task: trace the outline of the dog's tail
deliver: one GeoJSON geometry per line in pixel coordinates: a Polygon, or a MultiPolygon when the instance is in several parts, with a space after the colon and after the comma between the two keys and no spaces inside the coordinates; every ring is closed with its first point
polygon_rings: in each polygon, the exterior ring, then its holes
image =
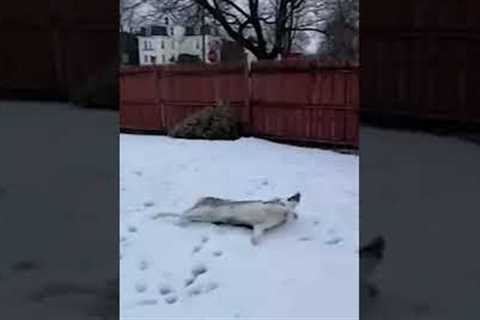
{"type": "Polygon", "coordinates": [[[159,212],[161,213],[157,213],[151,216],[152,219],[156,219],[166,217],[182,217],[183,215],[178,213],[166,212],[159,212]]]}

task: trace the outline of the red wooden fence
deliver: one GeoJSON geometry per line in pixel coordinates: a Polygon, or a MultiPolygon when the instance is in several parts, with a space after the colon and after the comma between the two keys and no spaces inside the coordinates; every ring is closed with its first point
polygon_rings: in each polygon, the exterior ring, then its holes
{"type": "Polygon", "coordinates": [[[335,64],[323,65],[318,62],[305,61],[254,63],[249,71],[242,65],[178,65],[130,68],[121,70],[120,75],[121,108],[120,123],[122,129],[145,130],[165,132],[181,121],[187,116],[219,101],[228,101],[237,113],[242,122],[247,134],[256,136],[288,141],[322,143],[358,147],[358,67],[345,64],[335,64]]]}

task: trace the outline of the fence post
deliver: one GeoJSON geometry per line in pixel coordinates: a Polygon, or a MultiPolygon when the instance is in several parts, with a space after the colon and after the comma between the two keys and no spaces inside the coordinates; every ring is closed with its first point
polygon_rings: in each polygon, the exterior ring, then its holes
{"type": "Polygon", "coordinates": [[[246,84],[245,103],[245,105],[247,109],[248,132],[247,133],[249,136],[254,135],[254,128],[252,106],[252,74],[250,69],[250,65],[247,60],[246,63],[244,61],[244,80],[246,84]]]}
{"type": "Polygon", "coordinates": [[[163,86],[162,85],[161,81],[159,79],[159,74],[161,71],[161,69],[154,68],[155,91],[155,101],[156,107],[160,110],[161,118],[161,130],[167,130],[166,125],[166,117],[164,105],[163,100],[161,97],[161,90],[163,86]]]}
{"type": "Polygon", "coordinates": [[[318,64],[314,62],[312,62],[310,67],[311,77],[313,78],[311,82],[311,90],[309,98],[310,99],[309,104],[314,105],[318,104],[317,100],[318,98],[318,90],[316,90],[318,86],[319,76],[320,76],[318,64]]]}
{"type": "Polygon", "coordinates": [[[318,96],[319,92],[318,88],[321,74],[318,63],[312,61],[310,68],[309,68],[312,79],[311,80],[311,85],[310,89],[309,102],[312,108],[308,108],[308,123],[306,127],[308,137],[312,137],[312,132],[316,127],[316,123],[317,119],[313,116],[317,114],[317,108],[320,104],[318,100],[318,96]]]}

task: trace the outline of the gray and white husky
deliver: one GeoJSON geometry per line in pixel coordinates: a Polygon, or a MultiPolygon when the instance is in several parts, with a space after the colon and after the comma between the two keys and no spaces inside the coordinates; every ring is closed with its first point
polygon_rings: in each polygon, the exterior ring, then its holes
{"type": "Polygon", "coordinates": [[[301,197],[300,192],[287,198],[277,198],[267,201],[256,200],[246,201],[237,201],[212,197],[205,197],[200,199],[189,209],[182,214],[164,213],[155,214],[155,217],[170,216],[180,217],[180,224],[184,224],[192,222],[204,222],[218,224],[224,224],[240,226],[245,226],[253,229],[253,234],[251,238],[252,244],[256,245],[264,232],[294,219],[298,219],[298,214],[294,211],[300,202],[301,197]]]}

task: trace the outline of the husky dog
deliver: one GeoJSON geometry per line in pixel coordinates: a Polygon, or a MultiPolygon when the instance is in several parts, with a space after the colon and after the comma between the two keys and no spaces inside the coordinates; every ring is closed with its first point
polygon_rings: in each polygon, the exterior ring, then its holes
{"type": "Polygon", "coordinates": [[[360,248],[360,271],[361,283],[366,289],[369,296],[373,297],[378,295],[378,288],[370,282],[370,278],[375,270],[382,261],[384,256],[385,242],[383,236],[378,236],[371,241],[371,242],[364,246],[360,248]]]}
{"type": "Polygon", "coordinates": [[[178,216],[181,220],[181,224],[192,222],[203,222],[219,224],[226,224],[240,226],[245,226],[253,229],[253,233],[251,240],[253,245],[258,244],[259,238],[263,235],[265,231],[284,224],[293,219],[298,219],[298,216],[294,210],[300,202],[301,196],[299,192],[294,195],[285,199],[277,198],[267,201],[254,200],[250,201],[238,201],[209,197],[205,197],[198,200],[193,207],[187,210],[182,214],[157,214],[156,217],[163,216],[178,216]]]}

